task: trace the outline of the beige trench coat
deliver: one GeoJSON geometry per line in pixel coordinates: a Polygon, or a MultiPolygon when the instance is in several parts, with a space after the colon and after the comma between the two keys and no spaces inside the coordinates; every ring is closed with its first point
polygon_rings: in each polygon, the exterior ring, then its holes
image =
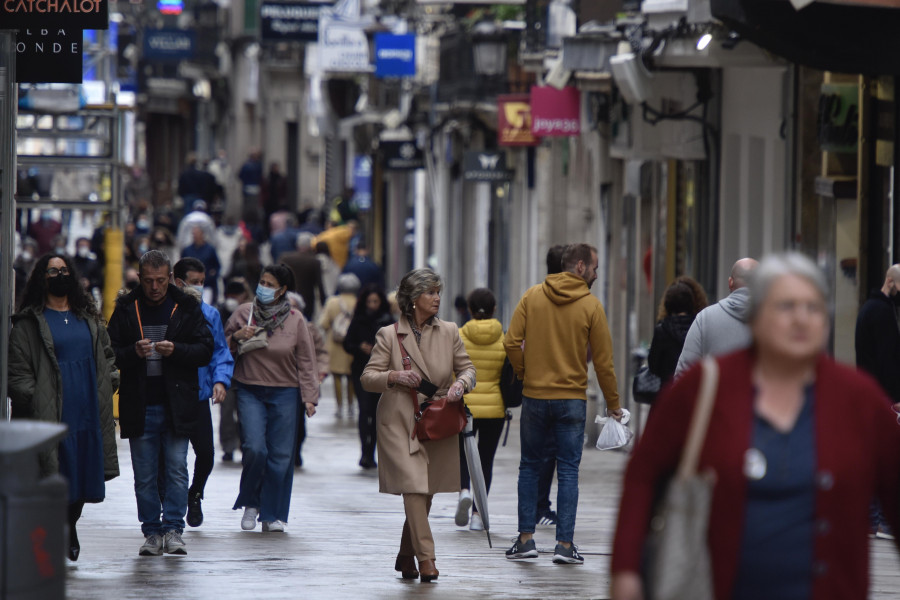
{"type": "MultiPolygon", "coordinates": [[[[414,409],[408,388],[398,385],[388,388],[388,372],[404,370],[397,335],[392,324],[379,330],[375,347],[361,378],[362,387],[370,392],[382,394],[376,413],[380,492],[393,494],[414,493],[429,494],[460,491],[459,453],[458,437],[454,436],[443,440],[421,442],[411,437],[414,423],[414,409]]],[[[406,317],[400,319],[399,330],[404,346],[411,358],[412,369],[439,388],[438,397],[445,395],[452,384],[461,377],[467,384],[467,389],[472,390],[475,384],[475,369],[460,338],[457,325],[434,318],[431,324],[423,328],[421,342],[418,346],[406,317]]],[[[419,401],[425,401],[420,394],[419,401]]]]}
{"type": "Polygon", "coordinates": [[[354,294],[342,294],[338,296],[331,296],[326,302],[318,323],[326,334],[328,343],[329,372],[333,374],[347,375],[351,373],[352,356],[345,351],[342,344],[334,341],[332,330],[333,321],[345,309],[352,315],[354,311],[357,299],[354,294]]]}

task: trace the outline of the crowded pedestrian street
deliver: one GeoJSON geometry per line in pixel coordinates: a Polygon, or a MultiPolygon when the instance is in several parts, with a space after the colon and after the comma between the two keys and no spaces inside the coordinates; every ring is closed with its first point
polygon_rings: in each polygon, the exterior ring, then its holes
{"type": "MultiPolygon", "coordinates": [[[[595,433],[582,459],[576,540],[585,562],[578,566],[551,563],[555,527],[538,525],[536,535],[539,559],[530,561],[507,561],[503,553],[516,533],[516,481],[519,457],[518,409],[514,417],[507,445],[498,449],[489,506],[493,548],[489,548],[485,534],[454,525],[457,494],[436,495],[431,518],[441,578],[433,583],[404,580],[392,569],[403,518],[401,498],[378,493],[377,473],[357,467],[359,448],[354,418],[336,418],[330,380],[325,381],[319,413],[308,421],[308,437],[303,449],[304,466],[295,471],[290,519],[284,534],[240,530],[240,511],[232,511],[241,472],[238,452],[233,463],[223,463],[218,448],[216,464],[207,486],[202,527],[185,529],[187,556],[140,557],[137,551],[142,539],[137,519],[128,444],[118,441],[122,476],[108,483],[105,503],[87,507],[79,524],[82,552],[78,562],[67,562],[66,597],[71,600],[178,598],[193,600],[269,599],[390,599],[395,598],[478,599],[609,598],[609,562],[626,452],[602,452],[594,449],[595,433]]],[[[872,540],[873,577],[871,600],[900,599],[900,574],[896,569],[897,552],[889,541],[872,540]]]]}

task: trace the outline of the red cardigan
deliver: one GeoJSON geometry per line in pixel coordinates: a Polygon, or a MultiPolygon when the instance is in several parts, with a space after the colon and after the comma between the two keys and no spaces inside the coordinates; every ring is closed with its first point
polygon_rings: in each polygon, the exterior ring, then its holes
{"type": "MultiPolygon", "coordinates": [[[[816,492],[813,599],[867,598],[869,579],[869,507],[872,496],[880,497],[884,513],[893,530],[898,532],[898,489],[900,485],[900,427],[885,395],[872,378],[823,356],[817,363],[814,402],[817,488],[816,492]]],[[[708,433],[701,455],[699,468],[713,468],[717,477],[711,510],[708,539],[714,576],[715,597],[721,600],[731,599],[738,563],[745,510],[746,480],[743,471],[744,454],[750,445],[753,419],[752,351],[746,350],[719,359],[720,383],[708,433]]],[[[640,572],[641,559],[656,490],[676,469],[685,440],[701,377],[699,364],[663,392],[650,414],[645,432],[626,470],[611,567],[612,574],[625,571],[640,572]]]]}

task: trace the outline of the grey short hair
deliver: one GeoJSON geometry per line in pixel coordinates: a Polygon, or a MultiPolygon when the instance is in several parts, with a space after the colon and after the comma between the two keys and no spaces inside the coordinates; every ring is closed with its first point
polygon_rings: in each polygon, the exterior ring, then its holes
{"type": "Polygon", "coordinates": [[[412,318],[414,310],[414,301],[422,294],[435,288],[442,290],[442,282],[440,277],[434,270],[427,268],[422,268],[409,271],[402,279],[397,290],[397,300],[401,313],[407,317],[412,318]]]}
{"type": "Polygon", "coordinates": [[[298,234],[296,240],[295,245],[297,249],[302,251],[307,250],[312,248],[315,237],[312,233],[305,231],[298,234]]]}
{"type": "Polygon", "coordinates": [[[336,283],[336,291],[341,294],[346,293],[355,294],[359,292],[361,285],[359,278],[355,274],[349,273],[344,273],[339,276],[336,283]]]}
{"type": "Polygon", "coordinates": [[[758,267],[750,273],[748,287],[750,294],[749,321],[754,321],[758,313],[760,307],[765,300],[774,282],[781,277],[787,275],[793,275],[807,280],[819,291],[825,301],[829,303],[830,293],[826,278],[822,270],[807,256],[798,252],[787,252],[767,256],[760,262],[758,267]]]}
{"type": "Polygon", "coordinates": [[[143,273],[145,267],[158,268],[166,266],[170,274],[172,271],[172,264],[170,259],[167,254],[159,250],[149,250],[140,257],[139,262],[139,273],[143,273]]]}

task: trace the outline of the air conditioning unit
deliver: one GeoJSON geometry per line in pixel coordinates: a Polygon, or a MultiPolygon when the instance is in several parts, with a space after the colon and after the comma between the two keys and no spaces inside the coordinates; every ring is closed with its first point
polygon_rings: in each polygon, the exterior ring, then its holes
{"type": "Polygon", "coordinates": [[[641,63],[639,58],[633,52],[618,54],[610,58],[610,66],[614,80],[622,95],[628,104],[639,104],[645,102],[650,96],[652,92],[652,76],[641,63]]]}

